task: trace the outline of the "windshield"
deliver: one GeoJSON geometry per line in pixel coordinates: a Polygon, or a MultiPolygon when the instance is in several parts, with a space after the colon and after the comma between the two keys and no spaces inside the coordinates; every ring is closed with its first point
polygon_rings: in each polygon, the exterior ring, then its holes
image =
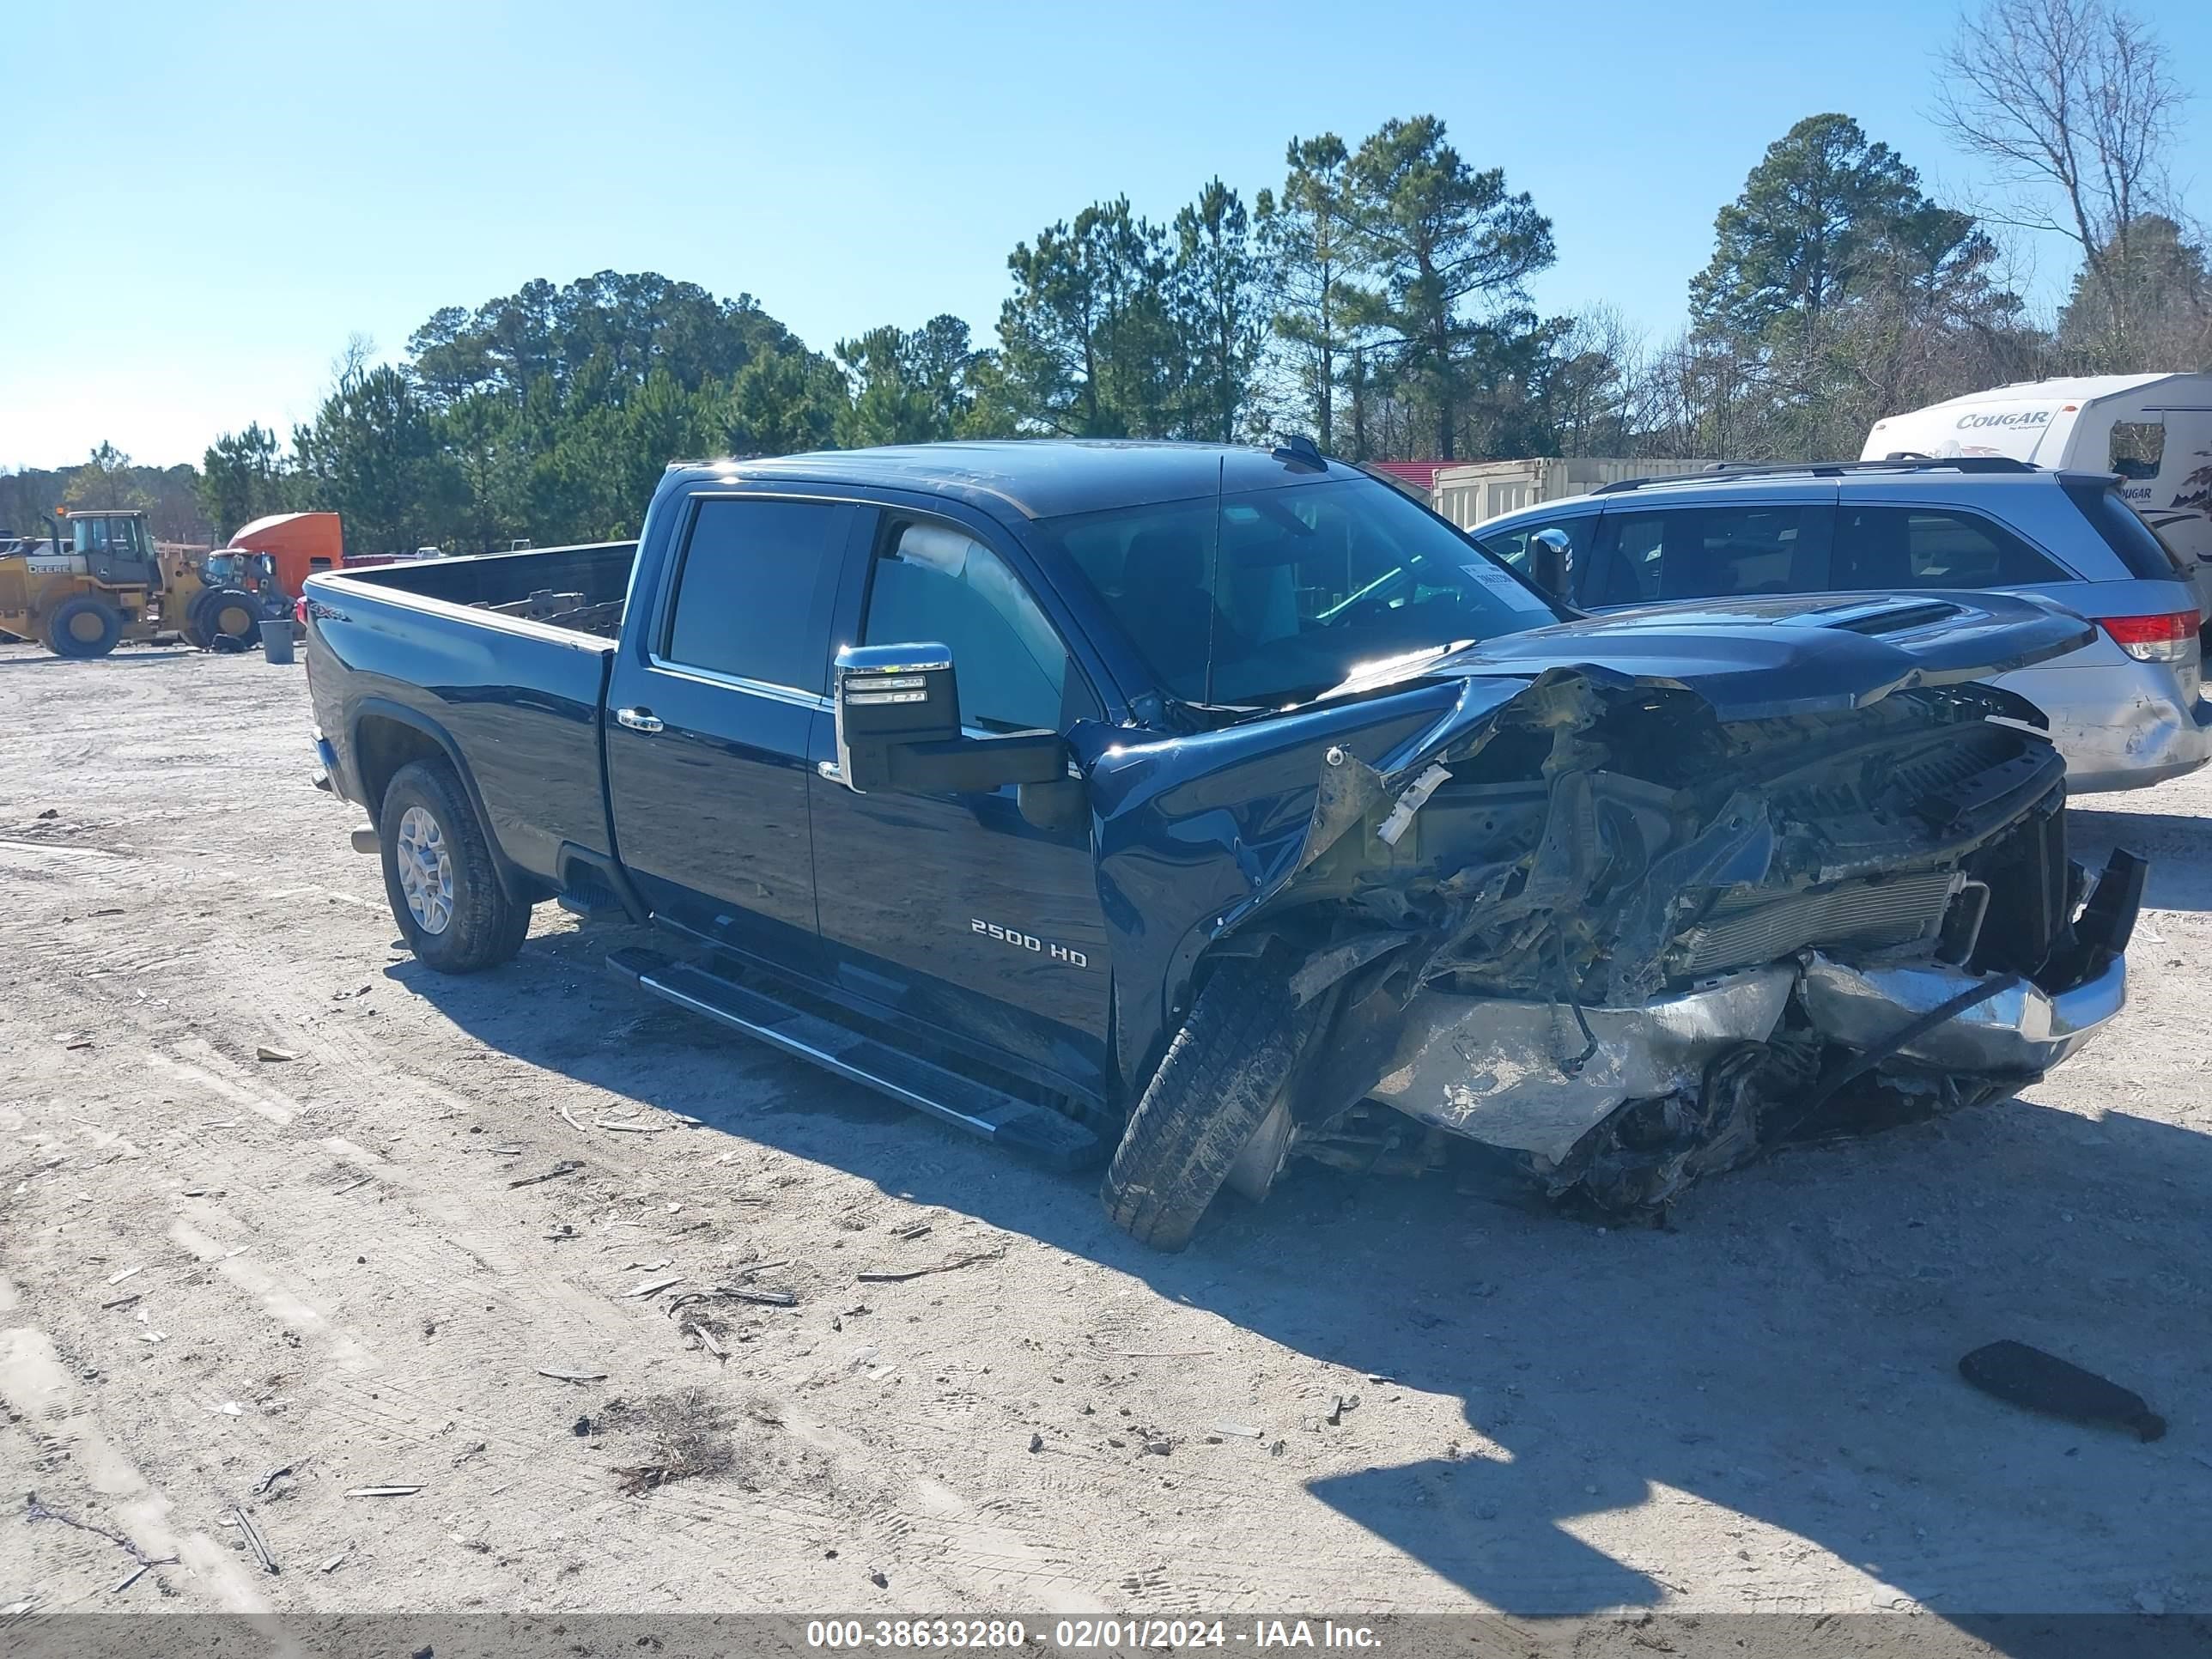
{"type": "Polygon", "coordinates": [[[1341,683],[1359,665],[1428,647],[1492,637],[1556,622],[1552,608],[1482,552],[1390,486],[1361,478],[1105,511],[1042,522],[1038,531],[1084,577],[1165,689],[1189,702],[1267,706],[1309,698],[1341,683]]]}

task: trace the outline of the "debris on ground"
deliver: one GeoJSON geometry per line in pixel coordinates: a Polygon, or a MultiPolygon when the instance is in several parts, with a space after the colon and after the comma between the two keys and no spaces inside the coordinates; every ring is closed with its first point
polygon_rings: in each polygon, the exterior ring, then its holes
{"type": "Polygon", "coordinates": [[[276,1481],[295,1473],[295,1464],[287,1463],[270,1469],[263,1475],[252,1489],[252,1495],[257,1497],[267,1495],[276,1481]]]}
{"type": "Polygon", "coordinates": [[[607,1374],[601,1372],[583,1372],[540,1367],[536,1369],[536,1375],[552,1379],[574,1383],[582,1383],[606,1380],[607,1374]]]}
{"type": "Polygon", "coordinates": [[[137,1564],[139,1570],[114,1588],[118,1591],[128,1588],[146,1568],[176,1563],[178,1557],[149,1558],[143,1553],[136,1543],[125,1535],[92,1522],[86,1522],[44,1504],[35,1492],[26,1492],[26,1508],[22,1517],[26,1524],[52,1521],[101,1538],[125,1550],[137,1564]]]}
{"type": "Polygon", "coordinates": [[[258,1060],[270,1063],[282,1063],[295,1060],[301,1056],[295,1052],[266,1045],[258,1045],[256,1052],[258,1060]]]}
{"type": "Polygon", "coordinates": [[[512,1179],[507,1183],[510,1188],[518,1188],[550,1181],[576,1173],[584,1166],[579,1160],[560,1159],[547,1171],[512,1179]]]}
{"type": "Polygon", "coordinates": [[[795,1292],[785,1289],[741,1285],[722,1286],[710,1287],[709,1294],[766,1306],[791,1307],[797,1305],[798,1298],[795,1292]]]}
{"type": "Polygon", "coordinates": [[[692,1389],[636,1402],[610,1401],[598,1421],[600,1431],[641,1437],[648,1448],[642,1461],[615,1468],[620,1490],[627,1495],[642,1495],[681,1480],[725,1474],[734,1465],[736,1453],[720,1405],[704,1389],[692,1389]]]}
{"type": "Polygon", "coordinates": [[[251,1517],[242,1507],[233,1506],[228,1516],[228,1523],[239,1530],[264,1572],[273,1575],[279,1573],[278,1565],[264,1538],[251,1517]]]}
{"type": "Polygon", "coordinates": [[[350,1490],[343,1494],[348,1498],[375,1498],[413,1495],[423,1489],[418,1485],[365,1486],[350,1490]]]}
{"type": "Polygon", "coordinates": [[[932,1224],[923,1220],[893,1229],[891,1236],[900,1240],[911,1242],[927,1235],[932,1230],[932,1224]]]}
{"type": "Polygon", "coordinates": [[[862,1271],[856,1274],[857,1281],[864,1283],[887,1283],[902,1282],[1000,1259],[1006,1255],[1002,1247],[988,1250],[969,1253],[934,1265],[901,1270],[862,1271]]]}
{"type": "Polygon", "coordinates": [[[682,1282],[682,1276],[678,1274],[650,1279],[624,1292],[626,1297],[635,1298],[653,1296],[682,1282]]]}
{"type": "Polygon", "coordinates": [[[1960,1374],[1972,1386],[2008,1403],[2086,1425],[2104,1425],[2128,1429],[2146,1443],[2161,1438],[2167,1426],[2140,1395],[2053,1354],[2015,1340],[2002,1340],[1970,1352],[1959,1361],[1960,1374]]]}

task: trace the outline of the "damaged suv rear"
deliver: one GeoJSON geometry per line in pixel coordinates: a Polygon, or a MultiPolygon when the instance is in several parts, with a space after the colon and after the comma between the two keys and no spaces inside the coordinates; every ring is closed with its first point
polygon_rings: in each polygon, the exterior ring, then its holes
{"type": "MultiPolygon", "coordinates": [[[[1458,1136],[1513,1153],[1553,1196],[1611,1213],[1656,1214],[1689,1182],[1784,1141],[1864,1128],[2001,1097],[2043,1075],[2118,1012],[2143,863],[2121,852],[2094,881],[2066,854],[2064,768],[2032,705],[1978,679],[2073,647],[2087,624],[2042,602],[1979,594],[1761,599],[1619,613],[1408,652],[1264,710],[1249,684],[1224,703],[1224,634],[1249,634],[1244,573],[1302,562],[1294,550],[1241,555],[1227,518],[1206,551],[1217,575],[1205,687],[1187,675],[1182,711],[1200,733],[1111,749],[1091,765],[1102,894],[1152,919],[1203,890],[1206,915],[1159,967],[1161,1057],[1130,1117],[1104,1189],[1111,1212],[1139,1238],[1177,1249],[1223,1185],[1258,1199],[1292,1156],[1359,1169],[1419,1169],[1458,1136]]],[[[1353,603],[1404,618],[1444,576],[1403,561],[1354,594],[1353,603]]],[[[1140,642],[1149,625],[1134,586],[1119,609],[1140,642]]],[[[1463,574],[1501,597],[1500,574],[1469,557],[1463,574]]]]}

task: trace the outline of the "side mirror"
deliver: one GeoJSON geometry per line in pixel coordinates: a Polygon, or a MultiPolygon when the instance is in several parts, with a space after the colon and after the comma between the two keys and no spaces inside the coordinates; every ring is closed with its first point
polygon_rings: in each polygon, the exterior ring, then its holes
{"type": "Polygon", "coordinates": [[[833,679],[838,771],[845,785],[857,793],[933,794],[991,792],[1003,786],[1049,783],[1066,776],[1065,747],[1057,733],[1039,732],[971,738],[961,731],[956,671],[950,649],[938,643],[841,647],[836,658],[833,679]]]}
{"type": "Polygon", "coordinates": [[[1545,592],[1565,601],[1571,599],[1572,543],[1566,532],[1556,527],[1548,527],[1534,532],[1528,539],[1531,579],[1545,592]]]}

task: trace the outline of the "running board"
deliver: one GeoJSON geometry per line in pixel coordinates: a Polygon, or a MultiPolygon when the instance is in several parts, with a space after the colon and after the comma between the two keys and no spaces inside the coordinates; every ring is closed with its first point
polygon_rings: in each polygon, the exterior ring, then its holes
{"type": "Polygon", "coordinates": [[[1070,1170],[1097,1162],[1106,1150],[1091,1129],[1047,1107],[1021,1099],[723,977],[639,948],[610,951],[605,962],[610,973],[693,1012],[696,1012],[1000,1146],[1003,1146],[1054,1170],[1070,1170]]]}

